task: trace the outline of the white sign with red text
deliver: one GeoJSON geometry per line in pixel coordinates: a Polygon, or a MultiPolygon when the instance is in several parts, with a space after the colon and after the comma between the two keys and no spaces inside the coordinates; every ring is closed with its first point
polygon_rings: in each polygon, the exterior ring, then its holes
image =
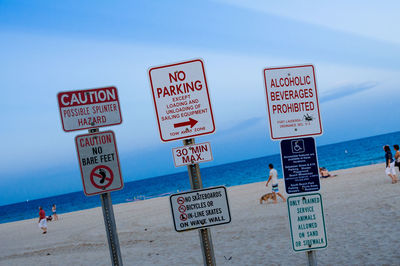
{"type": "Polygon", "coordinates": [[[105,131],[103,132],[76,136],[75,141],[78,155],[83,185],[84,193],[88,196],[105,193],[122,189],[123,187],[123,182],[121,174],[119,161],[114,132],[110,131],[105,131]]]}
{"type": "Polygon", "coordinates": [[[172,149],[175,167],[178,167],[191,164],[196,164],[201,162],[205,162],[212,161],[213,159],[211,151],[211,146],[209,142],[205,142],[207,143],[203,143],[191,145],[186,146],[172,149]]]}
{"type": "Polygon", "coordinates": [[[302,137],[322,134],[322,125],[320,116],[314,65],[303,65],[301,66],[277,67],[264,69],[264,77],[266,92],[270,127],[271,139],[275,140],[289,138],[302,137]]]}
{"type": "Polygon", "coordinates": [[[63,129],[66,132],[114,125],[121,124],[122,120],[117,90],[115,87],[107,87],[103,88],[62,92],[57,94],[59,108],[63,129]]]}
{"type": "Polygon", "coordinates": [[[154,67],[149,70],[149,76],[161,140],[165,142],[174,140],[191,138],[197,136],[213,133],[215,131],[215,127],[208,89],[205,73],[203,61],[199,59],[188,61],[169,65],[154,67]]]}

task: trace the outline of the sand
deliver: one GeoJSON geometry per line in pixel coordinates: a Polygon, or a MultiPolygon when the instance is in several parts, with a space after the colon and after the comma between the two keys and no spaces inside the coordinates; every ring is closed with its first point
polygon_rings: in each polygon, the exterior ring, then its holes
{"type": "MultiPolygon", "coordinates": [[[[384,175],[384,164],[379,164],[331,172],[339,176],[321,180],[321,191],[324,207],[328,240],[328,248],[316,251],[318,265],[400,265],[400,183],[392,185],[389,177],[384,175]]],[[[265,193],[265,182],[229,187],[228,190],[232,219],[230,224],[211,227],[217,265],[306,265],[307,261],[305,252],[296,253],[292,250],[287,207],[281,200],[278,204],[259,204],[259,197],[265,193]]],[[[42,235],[37,225],[37,219],[33,219],[4,224],[0,224],[0,265],[111,265],[101,207],[60,215],[60,221],[48,223],[48,234],[42,235]]],[[[114,205],[114,209],[124,265],[203,265],[202,256],[197,231],[177,233],[173,227],[168,197],[114,205]]],[[[281,191],[283,190],[283,180],[279,180],[281,191]]]]}

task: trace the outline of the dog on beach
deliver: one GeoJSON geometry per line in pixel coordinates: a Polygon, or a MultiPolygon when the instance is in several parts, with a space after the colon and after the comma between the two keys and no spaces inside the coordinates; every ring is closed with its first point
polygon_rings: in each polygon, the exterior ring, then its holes
{"type": "Polygon", "coordinates": [[[264,195],[260,198],[260,204],[264,203],[263,202],[263,201],[268,202],[268,199],[272,199],[273,201],[274,197],[274,194],[272,193],[268,193],[264,195]]]}

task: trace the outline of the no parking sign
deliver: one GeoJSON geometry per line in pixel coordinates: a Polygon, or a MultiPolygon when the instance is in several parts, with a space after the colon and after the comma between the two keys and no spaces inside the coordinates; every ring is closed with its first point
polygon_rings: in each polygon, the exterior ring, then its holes
{"type": "Polygon", "coordinates": [[[91,134],[79,135],[75,138],[83,185],[85,195],[89,196],[122,189],[123,187],[123,183],[121,174],[117,149],[116,145],[114,132],[110,131],[106,131],[104,132],[91,134]]]}

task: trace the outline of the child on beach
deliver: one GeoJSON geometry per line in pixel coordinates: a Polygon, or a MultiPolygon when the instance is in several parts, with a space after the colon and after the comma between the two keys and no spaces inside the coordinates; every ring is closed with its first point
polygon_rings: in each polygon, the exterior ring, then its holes
{"type": "Polygon", "coordinates": [[[42,208],[43,207],[39,206],[39,223],[38,221],[39,229],[40,227],[43,231],[43,234],[46,234],[47,232],[47,221],[46,217],[45,212],[42,208]]]}
{"type": "Polygon", "coordinates": [[[398,181],[394,167],[394,162],[391,151],[389,145],[384,145],[383,148],[385,152],[385,157],[386,167],[385,172],[392,180],[392,184],[394,184],[398,182],[398,181]]]}
{"type": "Polygon", "coordinates": [[[274,203],[277,203],[277,199],[276,195],[280,196],[282,199],[284,203],[286,200],[283,195],[279,192],[278,183],[278,174],[276,170],[274,169],[273,164],[269,164],[269,168],[270,170],[269,174],[269,178],[266,184],[266,187],[268,187],[268,184],[271,180],[272,186],[272,192],[274,195],[274,199],[273,197],[274,203]]]}

